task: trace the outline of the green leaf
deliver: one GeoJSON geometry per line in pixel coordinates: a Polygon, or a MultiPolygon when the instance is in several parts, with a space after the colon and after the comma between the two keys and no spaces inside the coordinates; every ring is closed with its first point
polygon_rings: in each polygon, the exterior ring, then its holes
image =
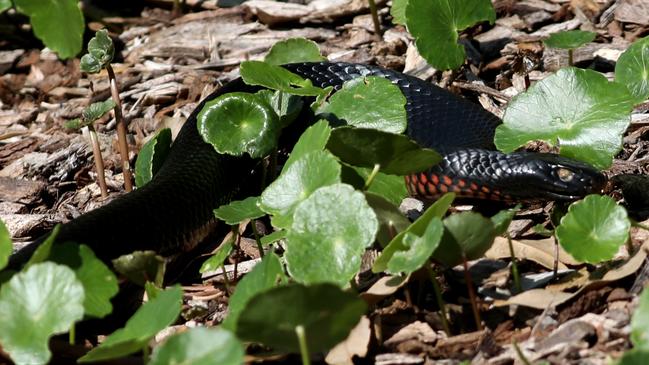
{"type": "Polygon", "coordinates": [[[290,165],[306,154],[311,152],[324,150],[331,133],[331,127],[329,127],[328,122],[324,120],[321,120],[316,123],[305,130],[302,134],[297,142],[294,146],[292,151],[283,168],[282,171],[286,171],[290,165]]]}
{"type": "Polygon", "coordinates": [[[247,153],[254,158],[259,158],[268,155],[276,146],[280,131],[280,123],[277,115],[263,99],[253,94],[238,92],[223,95],[207,102],[197,116],[199,131],[204,140],[212,145],[217,152],[237,156],[247,153]]]}
{"type": "Polygon", "coordinates": [[[222,220],[229,225],[235,225],[247,219],[255,219],[261,217],[265,214],[258,206],[259,197],[249,197],[241,201],[233,201],[226,205],[223,205],[214,210],[214,214],[218,219],[222,220]]]}
{"type": "Polygon", "coordinates": [[[620,246],[624,245],[629,237],[630,223],[625,209],[617,204],[610,196],[589,195],[581,201],[571,204],[566,215],[561,219],[561,223],[555,230],[556,236],[561,246],[577,260],[582,262],[597,263],[611,259],[617,252],[620,246]]]}
{"type": "Polygon", "coordinates": [[[528,91],[517,96],[510,103],[504,115],[503,124],[496,129],[495,144],[502,151],[508,153],[532,140],[541,140],[560,147],[561,155],[587,162],[600,169],[607,168],[612,162],[613,156],[622,148],[622,136],[630,122],[630,115],[633,105],[632,99],[623,85],[610,82],[600,73],[590,70],[584,70],[571,67],[563,69],[531,86],[528,91]]]}
{"type": "Polygon", "coordinates": [[[368,203],[374,211],[377,216],[379,224],[379,229],[377,233],[377,240],[381,245],[385,246],[392,240],[393,236],[404,230],[410,226],[410,222],[400,211],[394,204],[382,196],[371,192],[365,192],[365,196],[368,203]]]}
{"type": "Polygon", "coordinates": [[[47,259],[55,263],[64,265],[70,268],[74,271],[77,278],[83,286],[85,294],[83,305],[85,314],[91,316],[99,318],[103,317],[112,312],[112,306],[110,299],[116,295],[119,290],[116,277],[110,269],[100,260],[95,255],[91,249],[87,246],[69,242],[66,242],[61,244],[57,244],[56,248],[47,259]]]}
{"type": "Polygon", "coordinates": [[[519,203],[514,208],[502,210],[495,215],[490,218],[494,225],[495,229],[497,235],[501,235],[505,234],[517,212],[520,210],[521,206],[519,203]]]}
{"type": "Polygon", "coordinates": [[[81,58],[80,65],[81,71],[89,73],[96,73],[106,66],[112,61],[114,54],[114,46],[112,41],[108,35],[108,31],[106,29],[102,29],[97,31],[94,37],[88,42],[88,53],[81,58]]]}
{"type": "Polygon", "coordinates": [[[251,298],[260,293],[267,290],[287,283],[287,278],[279,258],[274,253],[270,253],[263,258],[261,262],[254,267],[252,271],[245,275],[241,281],[237,285],[234,294],[230,297],[228,305],[228,314],[225,320],[222,324],[223,328],[236,332],[236,326],[240,315],[251,298]]]}
{"type": "Polygon", "coordinates": [[[574,49],[593,41],[598,33],[588,31],[576,30],[571,30],[569,31],[563,31],[551,34],[544,42],[546,46],[551,48],[570,49],[574,49]]]}
{"type": "MultiPolygon", "coordinates": [[[[374,193],[383,197],[395,205],[399,205],[404,198],[408,196],[408,193],[403,176],[391,175],[379,172],[374,177],[370,185],[365,191],[374,193]]],[[[365,184],[373,169],[344,165],[340,175],[342,181],[351,185],[360,190],[364,189],[365,184]]]]}
{"type": "Polygon", "coordinates": [[[262,237],[259,242],[263,245],[261,246],[266,246],[283,239],[285,239],[286,235],[286,231],[284,230],[279,230],[272,233],[262,237]]]}
{"type": "Polygon", "coordinates": [[[4,223],[0,219],[0,271],[5,268],[8,262],[9,257],[12,252],[12,247],[13,247],[10,233],[9,232],[4,223]]]}
{"type": "Polygon", "coordinates": [[[429,223],[423,235],[418,236],[409,232],[404,233],[402,241],[407,250],[399,250],[395,252],[388,263],[388,272],[395,274],[402,273],[409,274],[417,270],[427,263],[430,257],[439,244],[444,230],[444,226],[440,218],[434,217],[429,223]]]}
{"type": "Polygon", "coordinates": [[[299,203],[295,211],[293,223],[287,234],[285,258],[289,274],[297,281],[305,283],[331,282],[341,286],[346,286],[360,268],[362,255],[366,248],[374,242],[378,228],[377,216],[367,203],[363,194],[344,184],[336,184],[318,189],[305,200],[299,203]],[[317,264],[313,263],[313,257],[317,258],[317,264]]]}
{"type": "Polygon", "coordinates": [[[649,290],[644,289],[640,296],[638,304],[631,321],[631,333],[630,338],[636,348],[645,350],[649,350],[649,290]]]}
{"type": "Polygon", "coordinates": [[[373,168],[375,164],[380,165],[380,169],[383,173],[398,175],[406,175],[425,170],[440,162],[442,158],[435,150],[422,148],[405,136],[372,129],[341,127],[333,130],[326,147],[344,162],[357,166],[373,168]]]}
{"type": "Polygon", "coordinates": [[[0,316],[3,320],[0,329],[0,342],[4,351],[8,353],[16,364],[44,364],[48,362],[51,356],[48,346],[48,340],[50,336],[67,331],[73,323],[83,318],[83,306],[84,294],[83,287],[72,270],[64,266],[48,262],[33,265],[25,271],[16,274],[0,288],[0,316]]]}
{"type": "Polygon", "coordinates": [[[645,349],[631,349],[624,353],[621,359],[616,362],[612,362],[612,364],[621,365],[644,365],[647,363],[647,359],[649,359],[649,350],[645,349]]]}
{"type": "Polygon", "coordinates": [[[156,135],[144,144],[138,155],[135,166],[135,176],[136,186],[140,188],[150,181],[160,168],[168,155],[171,145],[172,140],[171,131],[169,128],[165,128],[158,131],[156,135]]]}
{"type": "Polygon", "coordinates": [[[224,260],[232,253],[234,245],[234,235],[230,239],[225,242],[220,246],[218,248],[210,258],[203,263],[199,271],[201,273],[203,273],[216,270],[224,265],[224,260]]]}
{"type": "Polygon", "coordinates": [[[468,260],[473,260],[482,257],[485,252],[490,248],[496,236],[494,224],[490,220],[475,212],[463,212],[458,214],[454,214],[444,219],[445,231],[440,244],[432,256],[435,260],[449,267],[451,267],[461,263],[464,257],[468,260]]]}
{"type": "Polygon", "coordinates": [[[118,293],[119,289],[115,275],[112,272],[102,261],[98,259],[89,247],[85,245],[79,245],[79,254],[81,258],[81,266],[75,269],[75,274],[82,284],[85,292],[85,296],[83,304],[86,315],[102,318],[112,312],[112,306],[110,299],[118,293]]]}
{"type": "Polygon", "coordinates": [[[301,77],[281,67],[258,61],[243,61],[240,66],[240,74],[246,84],[266,87],[275,90],[283,91],[294,95],[309,96],[315,96],[327,94],[328,90],[313,86],[312,82],[301,77]]]}
{"type": "Polygon", "coordinates": [[[92,104],[85,108],[82,114],[82,118],[87,121],[94,121],[102,117],[106,113],[113,109],[115,107],[115,103],[112,99],[108,99],[102,102],[97,102],[92,104]]]}
{"type": "Polygon", "coordinates": [[[390,8],[390,13],[393,18],[393,23],[406,26],[406,8],[408,4],[408,0],[393,0],[391,10],[390,8]]]}
{"type": "Polygon", "coordinates": [[[302,38],[292,38],[286,40],[280,41],[274,44],[265,58],[264,62],[274,65],[278,65],[303,62],[315,62],[326,61],[326,58],[321,55],[318,45],[313,41],[302,38]]]}
{"type": "Polygon", "coordinates": [[[130,254],[120,256],[112,261],[115,270],[126,277],[131,281],[141,286],[147,281],[152,281],[160,286],[164,277],[165,267],[165,260],[153,251],[136,251],[130,254]]]}
{"type": "Polygon", "coordinates": [[[416,38],[416,45],[419,52],[432,66],[438,69],[456,69],[464,63],[465,54],[464,47],[458,43],[458,32],[463,30],[481,21],[495,22],[496,14],[490,0],[466,0],[462,1],[452,0],[409,0],[406,9],[406,21],[409,32],[416,38]]]}
{"type": "Polygon", "coordinates": [[[300,114],[303,108],[304,103],[301,96],[294,95],[280,91],[274,91],[266,89],[263,89],[254,94],[264,100],[275,112],[279,117],[281,127],[283,128],[291,124],[300,114]]]}
{"type": "Polygon", "coordinates": [[[649,96],[649,37],[645,37],[634,42],[619,58],[615,67],[615,81],[625,85],[633,96],[635,103],[640,103],[646,100],[649,96]]]}
{"type": "Polygon", "coordinates": [[[288,228],[293,220],[293,212],[298,203],[305,199],[318,188],[340,182],[340,165],[332,155],[325,151],[313,151],[302,156],[292,164],[272,183],[262,192],[259,207],[267,213],[275,215],[273,223],[276,227],[288,228]]]}
{"type": "Polygon", "coordinates": [[[324,105],[317,113],[338,124],[349,125],[357,127],[381,130],[385,132],[400,133],[405,132],[407,125],[407,115],[405,109],[406,99],[400,89],[389,80],[381,77],[369,76],[354,79],[344,83],[342,89],[333,94],[329,99],[329,103],[324,105]]]}
{"type": "Polygon", "coordinates": [[[91,122],[85,121],[85,122],[80,118],[77,118],[64,122],[64,127],[68,129],[78,130],[93,123],[91,122]]]}
{"type": "Polygon", "coordinates": [[[388,269],[388,263],[397,251],[408,251],[409,245],[404,242],[404,238],[407,233],[418,237],[423,237],[432,220],[436,218],[441,219],[446,213],[455,197],[455,193],[448,193],[444,195],[433,204],[414,222],[406,229],[395,236],[382,252],[373,265],[372,270],[375,273],[383,272],[388,269]]]}
{"type": "Polygon", "coordinates": [[[271,289],[255,296],[251,299],[239,317],[236,334],[241,340],[259,342],[279,350],[294,352],[299,352],[298,340],[296,334],[296,328],[301,325],[304,329],[308,349],[313,353],[323,351],[332,347],[348,336],[349,332],[358,322],[366,309],[366,305],[354,294],[342,291],[339,287],[329,284],[318,284],[310,286],[305,286],[298,284],[292,284],[271,289]]]}
{"type": "Polygon", "coordinates": [[[60,229],[60,224],[57,224],[52,230],[48,237],[39,245],[25,265],[25,269],[35,264],[43,262],[47,260],[50,255],[52,246],[55,241],[60,229]]]}
{"type": "Polygon", "coordinates": [[[191,328],[185,332],[173,335],[162,344],[154,349],[149,365],[185,364],[198,365],[211,365],[215,364],[224,365],[239,365],[244,363],[244,350],[243,346],[237,338],[229,331],[219,328],[213,328],[197,327],[191,328]]]}
{"type": "Polygon", "coordinates": [[[124,328],[119,329],[110,335],[98,346],[94,348],[77,361],[81,363],[112,359],[118,358],[141,350],[160,331],[173,323],[177,318],[180,313],[182,301],[182,289],[177,285],[161,292],[158,296],[143,304],[127,322],[124,328]]]}
{"type": "Polygon", "coordinates": [[[35,35],[49,48],[58,53],[60,58],[65,59],[75,56],[81,51],[82,45],[82,38],[85,26],[83,15],[79,7],[78,0],[14,0],[15,4],[18,10],[28,15],[35,35]]]}
{"type": "Polygon", "coordinates": [[[1,13],[8,9],[12,7],[12,1],[10,0],[0,0],[0,13],[1,13]]]}

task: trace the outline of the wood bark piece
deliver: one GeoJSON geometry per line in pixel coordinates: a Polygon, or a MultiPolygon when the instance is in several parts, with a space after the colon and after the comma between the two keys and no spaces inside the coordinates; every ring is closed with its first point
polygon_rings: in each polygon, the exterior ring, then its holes
{"type": "Polygon", "coordinates": [[[615,10],[614,16],[616,20],[622,22],[639,24],[644,26],[649,25],[649,2],[646,0],[622,0],[615,10]]]}
{"type": "Polygon", "coordinates": [[[4,177],[0,177],[0,200],[18,203],[29,204],[34,203],[40,200],[40,195],[45,186],[45,184],[39,181],[34,181],[4,177]]]}

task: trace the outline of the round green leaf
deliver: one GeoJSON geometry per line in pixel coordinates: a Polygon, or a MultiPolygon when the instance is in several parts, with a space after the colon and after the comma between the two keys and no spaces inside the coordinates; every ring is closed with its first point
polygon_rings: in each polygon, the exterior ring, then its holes
{"type": "Polygon", "coordinates": [[[112,99],[108,99],[102,102],[97,102],[90,105],[83,110],[82,115],[84,121],[91,121],[93,122],[101,117],[115,107],[115,103],[112,99]]]}
{"type": "Polygon", "coordinates": [[[452,0],[409,0],[406,9],[406,21],[409,32],[416,38],[416,45],[419,52],[432,66],[438,69],[456,69],[464,63],[465,54],[464,47],[458,43],[458,32],[467,28],[481,21],[487,21],[494,23],[496,15],[490,0],[466,0],[462,1],[452,0]]]}
{"type": "MultiPolygon", "coordinates": [[[[374,193],[383,197],[395,205],[399,205],[403,199],[407,197],[408,193],[403,176],[391,175],[378,172],[371,181],[370,185],[365,191],[374,193]]],[[[365,184],[367,180],[372,173],[372,169],[353,166],[342,164],[341,176],[342,182],[349,184],[360,190],[365,189],[365,184]]]]}
{"type": "Polygon", "coordinates": [[[410,225],[410,221],[402,214],[397,206],[382,196],[374,193],[365,191],[365,196],[368,203],[376,213],[379,224],[379,229],[377,233],[377,239],[384,247],[392,240],[392,236],[404,230],[410,225]]]}
{"type": "Polygon", "coordinates": [[[254,267],[252,271],[245,275],[241,281],[237,283],[236,290],[229,300],[228,307],[228,315],[222,325],[225,328],[232,331],[236,331],[236,325],[240,314],[246,305],[252,297],[261,292],[286,283],[287,279],[282,265],[279,258],[274,253],[270,253],[263,258],[261,262],[254,267]]]}
{"type": "Polygon", "coordinates": [[[316,123],[305,130],[302,134],[297,142],[294,146],[292,151],[284,166],[282,171],[284,171],[297,160],[309,152],[319,151],[323,151],[329,138],[332,130],[327,121],[325,120],[321,120],[316,123]]]}
{"type": "Polygon", "coordinates": [[[644,365],[647,363],[647,359],[649,359],[649,350],[643,349],[634,349],[626,351],[620,360],[616,362],[612,362],[612,364],[619,365],[644,365]]]}
{"type": "Polygon", "coordinates": [[[266,212],[275,215],[273,222],[275,226],[283,228],[289,227],[293,219],[293,212],[297,204],[306,198],[318,188],[340,182],[340,165],[331,154],[325,151],[314,151],[306,154],[293,163],[272,183],[262,192],[260,199],[260,208],[266,212]]]}
{"type": "Polygon", "coordinates": [[[640,296],[638,304],[631,321],[631,340],[635,348],[646,350],[649,350],[649,290],[644,289],[640,296]]]}
{"type": "Polygon", "coordinates": [[[231,236],[230,239],[225,242],[220,246],[218,248],[210,258],[203,263],[199,271],[203,273],[216,270],[224,265],[224,260],[232,253],[234,245],[234,236],[231,236]]]}
{"type": "Polygon", "coordinates": [[[433,150],[422,148],[405,136],[372,129],[341,127],[333,130],[327,144],[329,150],[343,161],[352,165],[371,168],[378,164],[382,172],[397,175],[405,175],[426,170],[441,161],[441,156],[433,150]]]}
{"type": "Polygon", "coordinates": [[[149,365],[187,364],[196,365],[211,365],[215,364],[224,365],[239,365],[244,363],[244,351],[243,346],[237,338],[229,331],[219,328],[213,328],[198,327],[192,328],[187,331],[173,336],[168,339],[161,345],[154,349],[149,365]]]}
{"type": "Polygon", "coordinates": [[[12,252],[12,242],[10,234],[4,223],[0,219],[0,270],[6,267],[9,257],[12,252]]]}
{"type": "Polygon", "coordinates": [[[633,96],[636,103],[644,102],[649,96],[649,37],[645,37],[634,42],[619,58],[616,64],[615,71],[615,81],[625,85],[633,96]]]}
{"type": "Polygon", "coordinates": [[[308,349],[313,353],[329,349],[348,336],[349,332],[358,322],[366,309],[366,305],[354,294],[343,291],[337,286],[329,284],[318,284],[310,286],[305,286],[298,284],[274,288],[254,296],[249,302],[239,317],[236,334],[240,338],[245,341],[259,342],[279,350],[299,352],[298,340],[295,331],[298,326],[303,326],[308,349]]]}
{"type": "Polygon", "coordinates": [[[390,8],[390,13],[393,18],[393,23],[401,25],[406,25],[406,8],[409,0],[393,0],[391,10],[390,8]]]}
{"type": "Polygon", "coordinates": [[[495,228],[497,235],[501,235],[505,234],[517,212],[521,209],[521,205],[519,204],[514,207],[514,208],[502,210],[490,218],[495,228]]]}
{"type": "Polygon", "coordinates": [[[367,203],[363,194],[354,190],[351,186],[343,184],[335,184],[318,189],[305,200],[299,203],[295,211],[293,223],[287,234],[285,257],[289,274],[297,281],[306,283],[331,282],[341,286],[346,286],[360,268],[361,257],[366,248],[373,243],[378,229],[377,216],[367,203]],[[313,258],[317,258],[317,264],[313,263],[313,258]]]}
{"type": "Polygon", "coordinates": [[[440,244],[434,252],[433,257],[435,260],[447,266],[451,267],[461,263],[464,257],[468,260],[473,260],[482,257],[485,252],[490,248],[496,236],[494,224],[490,220],[475,212],[461,212],[463,213],[454,214],[444,219],[445,230],[440,244]]]}
{"type": "Polygon", "coordinates": [[[247,219],[255,219],[261,217],[265,214],[258,206],[259,197],[249,197],[241,201],[233,201],[214,210],[214,214],[217,218],[222,220],[229,225],[235,225],[247,219]]]}
{"type": "Polygon", "coordinates": [[[572,30],[570,31],[564,31],[551,34],[544,42],[546,46],[551,48],[570,49],[578,48],[579,47],[594,40],[597,34],[594,32],[578,30],[572,30]]]}
{"type": "Polygon", "coordinates": [[[302,62],[317,62],[324,61],[327,59],[321,55],[318,45],[313,41],[302,38],[292,38],[287,40],[279,41],[273,45],[264,60],[267,63],[274,65],[278,65],[302,62]]]}
{"type": "Polygon", "coordinates": [[[12,7],[12,1],[10,0],[0,0],[0,13],[1,13],[8,9],[12,7]]]}
{"type": "Polygon", "coordinates": [[[113,308],[110,299],[118,293],[119,289],[116,278],[112,271],[100,260],[95,255],[89,247],[81,244],[78,248],[81,263],[79,267],[75,269],[75,274],[84,287],[85,296],[83,304],[86,315],[101,318],[111,313],[113,308]]]}
{"type": "Polygon", "coordinates": [[[264,62],[256,61],[243,61],[240,66],[240,73],[242,78],[246,84],[262,86],[270,89],[283,91],[294,95],[309,96],[317,96],[327,94],[328,90],[313,86],[312,82],[297,75],[279,66],[269,64],[264,62]]]}
{"type": "Polygon", "coordinates": [[[272,109],[269,105],[256,95],[242,92],[236,92],[223,95],[206,103],[198,115],[198,129],[204,140],[212,145],[217,152],[239,156],[247,152],[252,158],[260,158],[269,154],[276,146],[280,131],[280,126],[277,114],[272,109]]]}
{"type": "Polygon", "coordinates": [[[43,364],[47,363],[51,355],[48,348],[48,340],[50,336],[67,331],[75,321],[80,320],[83,316],[83,307],[84,293],[82,284],[78,281],[73,271],[65,266],[47,262],[33,265],[26,270],[15,275],[0,288],[0,317],[2,321],[0,328],[0,341],[4,351],[10,354],[13,361],[18,364],[43,364]]]}
{"type": "Polygon", "coordinates": [[[621,149],[623,134],[630,122],[630,115],[633,105],[632,99],[623,85],[609,82],[601,73],[590,70],[584,70],[570,67],[563,69],[531,86],[528,91],[517,96],[510,103],[504,115],[503,124],[496,129],[495,144],[502,151],[508,153],[532,140],[541,140],[553,145],[560,146],[562,155],[587,162],[600,169],[610,166],[614,155],[621,149]]]}
{"type": "Polygon", "coordinates": [[[597,263],[611,259],[619,249],[629,238],[630,223],[625,209],[617,204],[613,199],[607,196],[589,195],[581,201],[574,203],[569,207],[568,212],[561,220],[560,224],[556,229],[556,235],[561,246],[577,260],[582,262],[597,263]]]}
{"type": "Polygon", "coordinates": [[[141,286],[147,281],[152,281],[160,285],[164,277],[165,267],[166,263],[164,259],[153,251],[136,251],[130,254],[120,256],[112,261],[115,271],[123,275],[133,282],[141,286]]]}
{"type": "Polygon", "coordinates": [[[276,91],[265,89],[259,91],[255,94],[266,102],[275,112],[279,117],[281,127],[283,128],[291,124],[300,114],[303,108],[304,103],[301,96],[294,95],[281,91],[276,91]]]}
{"type": "Polygon", "coordinates": [[[388,263],[388,272],[395,274],[402,273],[409,274],[417,270],[427,263],[430,257],[439,244],[444,230],[444,226],[440,218],[434,217],[429,223],[422,236],[418,236],[412,233],[408,232],[404,234],[402,242],[407,249],[396,251],[388,263]]]}
{"type": "Polygon", "coordinates": [[[100,345],[94,348],[78,360],[80,363],[97,361],[118,358],[141,350],[157,333],[171,324],[175,321],[180,313],[182,301],[182,290],[179,286],[175,286],[167,290],[161,292],[154,298],[143,304],[127,322],[124,328],[119,329],[106,338],[100,345]]]}
{"type": "Polygon", "coordinates": [[[345,82],[342,88],[331,96],[328,103],[321,108],[318,113],[337,123],[363,128],[370,128],[395,133],[401,133],[405,131],[407,126],[407,115],[405,109],[406,99],[400,89],[389,80],[381,77],[369,76],[358,78],[345,82]]]}
{"type": "Polygon", "coordinates": [[[139,188],[143,186],[150,181],[160,168],[165,160],[170,150],[172,140],[171,131],[169,128],[163,128],[156,135],[144,144],[138,155],[135,166],[135,176],[136,186],[139,188]]]}
{"type": "Polygon", "coordinates": [[[83,14],[80,9],[78,0],[43,0],[39,1],[27,0],[15,0],[14,2],[18,10],[28,15],[35,35],[49,48],[58,53],[59,57],[63,59],[69,58],[76,55],[81,51],[82,45],[82,38],[85,26],[83,14]]]}
{"type": "Polygon", "coordinates": [[[416,237],[420,237],[424,236],[426,231],[434,219],[441,219],[446,213],[455,197],[455,193],[447,193],[430,206],[426,210],[419,218],[403,231],[396,235],[384,249],[380,255],[373,264],[372,271],[376,273],[384,271],[388,269],[388,264],[391,260],[394,254],[399,251],[408,251],[410,245],[404,241],[406,234],[412,235],[416,237]]]}
{"type": "Polygon", "coordinates": [[[112,61],[114,54],[114,46],[112,41],[108,35],[108,31],[106,29],[102,29],[97,31],[94,37],[88,42],[88,53],[81,58],[80,67],[81,71],[91,73],[96,73],[106,66],[112,61]]]}

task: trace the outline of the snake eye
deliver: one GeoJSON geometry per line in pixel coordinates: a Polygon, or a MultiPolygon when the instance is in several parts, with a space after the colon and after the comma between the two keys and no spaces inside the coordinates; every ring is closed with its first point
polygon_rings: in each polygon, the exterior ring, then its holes
{"type": "Polygon", "coordinates": [[[564,168],[559,168],[557,171],[557,175],[561,181],[566,182],[571,182],[576,174],[574,172],[568,169],[564,168]]]}

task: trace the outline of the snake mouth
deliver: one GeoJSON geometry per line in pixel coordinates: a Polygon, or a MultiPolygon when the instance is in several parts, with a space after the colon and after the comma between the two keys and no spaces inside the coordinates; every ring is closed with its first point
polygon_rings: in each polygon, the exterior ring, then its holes
{"type": "Polygon", "coordinates": [[[590,194],[601,194],[607,182],[606,177],[600,172],[591,166],[582,162],[555,155],[541,155],[540,159],[544,165],[542,169],[543,183],[538,190],[544,192],[540,195],[556,200],[570,201],[580,199],[590,194]]]}

